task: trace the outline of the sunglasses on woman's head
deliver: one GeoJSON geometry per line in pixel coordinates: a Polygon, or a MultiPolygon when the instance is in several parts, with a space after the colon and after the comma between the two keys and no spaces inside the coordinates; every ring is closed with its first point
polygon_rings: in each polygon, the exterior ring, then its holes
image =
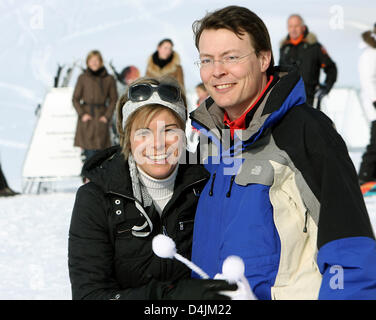
{"type": "Polygon", "coordinates": [[[168,102],[173,102],[171,103],[177,102],[181,100],[181,94],[180,89],[174,86],[166,84],[162,84],[155,86],[148,84],[136,84],[129,87],[128,94],[128,98],[133,102],[147,101],[153,94],[156,91],[161,99],[168,102]]]}

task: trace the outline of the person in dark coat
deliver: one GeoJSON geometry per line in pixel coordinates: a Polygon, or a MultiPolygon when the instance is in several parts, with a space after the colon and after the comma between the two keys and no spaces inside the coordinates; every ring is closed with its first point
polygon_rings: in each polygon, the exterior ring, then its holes
{"type": "Polygon", "coordinates": [[[12,190],[9,186],[1,168],[1,164],[0,167],[0,197],[4,197],[18,195],[19,193],[12,190]]]}
{"type": "Polygon", "coordinates": [[[313,106],[315,95],[320,100],[329,93],[337,78],[337,68],[335,63],[329,56],[326,50],[318,41],[315,35],[309,31],[303,19],[300,15],[294,14],[288,18],[288,35],[281,43],[279,65],[291,65],[296,64],[300,71],[304,82],[307,99],[307,104],[313,106]],[[323,85],[319,84],[320,72],[322,68],[327,76],[323,85]]]}
{"type": "Polygon", "coordinates": [[[106,69],[103,64],[103,59],[101,53],[96,50],[92,50],[88,55],[86,60],[87,68],[78,78],[73,95],[73,104],[78,114],[78,118],[76,132],[74,140],[74,146],[81,147],[86,159],[90,158],[96,151],[107,148],[111,146],[109,129],[114,111],[117,99],[118,98],[115,78],[108,74],[106,69]]]}
{"type": "MultiPolygon", "coordinates": [[[[112,67],[113,69],[117,79],[117,91],[119,95],[119,96],[123,95],[126,91],[129,85],[139,78],[140,78],[140,74],[139,70],[136,66],[132,65],[126,67],[119,73],[118,74],[113,66],[112,67]]],[[[116,124],[116,113],[114,113],[112,118],[111,129],[111,136],[113,145],[119,144],[119,138],[117,133],[116,124]]]]}
{"type": "Polygon", "coordinates": [[[226,299],[219,290],[234,290],[236,286],[217,280],[190,279],[190,271],[184,264],[172,259],[161,259],[152,252],[152,240],[154,236],[163,233],[175,240],[177,252],[190,259],[192,242],[193,224],[198,197],[208,179],[208,172],[200,165],[189,165],[178,162],[183,151],[184,131],[186,116],[186,100],[177,83],[171,80],[158,80],[142,78],[133,83],[117,104],[117,126],[120,138],[120,146],[115,146],[98,153],[84,164],[84,174],[91,181],[79,188],[73,210],[69,234],[69,270],[73,299],[226,299]]]}

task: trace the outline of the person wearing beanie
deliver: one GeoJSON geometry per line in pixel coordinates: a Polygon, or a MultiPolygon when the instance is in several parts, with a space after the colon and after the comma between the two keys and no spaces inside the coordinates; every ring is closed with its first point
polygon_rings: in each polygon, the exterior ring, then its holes
{"type": "Polygon", "coordinates": [[[157,50],[148,58],[145,77],[151,77],[156,78],[166,76],[170,76],[176,79],[184,90],[184,77],[179,54],[172,49],[174,45],[171,39],[163,39],[158,43],[157,50]]]}
{"type": "Polygon", "coordinates": [[[73,299],[158,299],[224,299],[229,297],[220,294],[220,290],[234,290],[238,287],[221,280],[190,279],[190,270],[183,264],[176,260],[159,258],[152,251],[152,239],[159,234],[164,234],[174,239],[178,253],[189,259],[191,254],[193,224],[198,198],[208,179],[209,175],[202,165],[190,165],[181,161],[185,144],[186,98],[177,81],[171,78],[160,79],[142,78],[132,83],[117,104],[117,127],[120,139],[120,146],[107,149],[95,155],[85,164],[83,173],[91,181],[79,188],[73,210],[69,234],[68,262],[73,299]]]}
{"type": "Polygon", "coordinates": [[[364,44],[364,48],[359,58],[358,65],[360,85],[361,87],[361,97],[363,108],[370,123],[370,140],[363,155],[358,174],[361,187],[363,193],[367,192],[370,187],[376,185],[376,23],[374,29],[369,31],[363,32],[361,36],[364,44]]]}
{"type": "MultiPolygon", "coordinates": [[[[320,100],[329,93],[337,78],[337,67],[333,60],[331,59],[326,50],[318,41],[316,36],[308,30],[302,17],[297,14],[291,14],[288,19],[288,35],[282,41],[280,47],[280,54],[279,65],[296,65],[300,70],[304,82],[307,99],[307,104],[313,106],[315,95],[320,100]],[[323,85],[319,83],[321,69],[327,74],[323,85]]],[[[314,106],[320,108],[319,104],[314,106]]]]}

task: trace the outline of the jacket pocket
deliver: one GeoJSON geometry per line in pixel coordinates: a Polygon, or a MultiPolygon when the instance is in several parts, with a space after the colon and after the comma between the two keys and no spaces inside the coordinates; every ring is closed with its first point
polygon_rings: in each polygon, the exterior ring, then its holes
{"type": "Polygon", "coordinates": [[[190,219],[192,220],[180,221],[178,222],[179,228],[178,228],[179,230],[177,231],[183,231],[187,228],[191,227],[193,228],[194,219],[190,219]]]}

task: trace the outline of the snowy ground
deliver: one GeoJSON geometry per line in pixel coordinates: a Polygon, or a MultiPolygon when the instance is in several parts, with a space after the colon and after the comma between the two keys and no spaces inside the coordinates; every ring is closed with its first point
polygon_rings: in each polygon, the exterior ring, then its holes
{"type": "Polygon", "coordinates": [[[0,248],[0,299],[71,299],[69,278],[67,264],[67,250],[69,223],[75,196],[73,193],[58,193],[38,195],[25,195],[9,198],[0,198],[0,239],[2,244],[0,248]]]}
{"type": "MultiPolygon", "coordinates": [[[[0,251],[0,299],[20,300],[45,299],[71,299],[70,285],[67,264],[67,249],[68,233],[71,213],[75,197],[74,188],[69,191],[37,195],[22,195],[10,198],[0,198],[0,240],[1,244],[0,251]]],[[[366,202],[374,229],[376,230],[376,197],[366,198],[366,202]]],[[[354,161],[359,161],[360,153],[351,153],[354,161]]]]}

